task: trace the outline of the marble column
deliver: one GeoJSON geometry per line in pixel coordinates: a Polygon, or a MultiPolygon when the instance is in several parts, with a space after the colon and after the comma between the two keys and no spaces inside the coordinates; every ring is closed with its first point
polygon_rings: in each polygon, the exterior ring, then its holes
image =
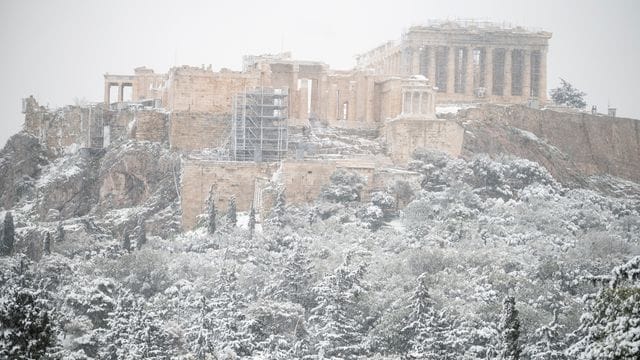
{"type": "Polygon", "coordinates": [[[531,51],[528,49],[523,49],[523,59],[522,82],[522,97],[528,100],[531,94],[530,90],[531,84],[531,51]]]}
{"type": "Polygon", "coordinates": [[[492,97],[493,85],[493,47],[485,47],[484,69],[484,77],[485,97],[492,97]]]}
{"type": "Polygon", "coordinates": [[[453,46],[449,46],[447,54],[447,83],[446,94],[455,94],[455,74],[456,56],[455,50],[457,49],[453,46]]]}
{"type": "Polygon", "coordinates": [[[546,102],[547,96],[547,50],[545,49],[540,51],[540,59],[539,82],[539,93],[538,97],[540,102],[546,102]]]}
{"type": "Polygon", "coordinates": [[[104,96],[104,103],[107,108],[109,107],[110,101],[110,89],[111,85],[109,82],[105,81],[104,96]]]}
{"type": "Polygon", "coordinates": [[[124,85],[122,84],[118,84],[118,102],[123,102],[124,85]]]}
{"type": "Polygon", "coordinates": [[[428,61],[427,59],[428,66],[427,71],[428,75],[427,75],[429,82],[430,86],[432,87],[436,86],[436,47],[434,46],[429,46],[428,48],[427,46],[427,51],[428,61]]]}
{"type": "Polygon", "coordinates": [[[412,47],[411,50],[412,58],[411,66],[411,70],[409,74],[407,75],[415,75],[420,74],[420,59],[421,53],[420,48],[412,47]]]}
{"type": "Polygon", "coordinates": [[[503,96],[511,96],[512,78],[512,49],[507,48],[505,50],[504,73],[504,79],[503,96]]]}
{"type": "Polygon", "coordinates": [[[464,89],[465,91],[465,95],[470,96],[468,97],[473,97],[474,93],[474,62],[473,55],[474,57],[473,47],[467,47],[465,51],[466,51],[466,57],[465,80],[465,85],[464,89]]]}

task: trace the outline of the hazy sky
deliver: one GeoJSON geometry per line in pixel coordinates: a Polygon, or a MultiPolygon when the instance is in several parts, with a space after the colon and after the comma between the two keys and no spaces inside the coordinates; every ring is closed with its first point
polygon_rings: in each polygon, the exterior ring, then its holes
{"type": "Polygon", "coordinates": [[[101,102],[103,95],[103,73],[128,74],[136,67],[144,65],[165,73],[170,66],[212,64],[215,71],[225,67],[240,70],[242,55],[268,53],[290,50],[296,59],[324,61],[335,69],[347,69],[355,65],[355,56],[387,40],[399,38],[402,31],[412,25],[436,18],[476,18],[539,28],[552,32],[548,60],[548,87],[556,87],[561,76],[588,94],[587,101],[605,112],[608,103],[617,108],[619,116],[640,118],[640,26],[638,20],[640,1],[578,1],[540,0],[518,1],[424,1],[395,0],[391,1],[301,1],[151,1],[23,0],[17,1],[2,0],[0,4],[0,80],[0,145],[21,128],[20,99],[32,94],[43,104],[53,107],[73,103],[75,98],[101,102]]]}

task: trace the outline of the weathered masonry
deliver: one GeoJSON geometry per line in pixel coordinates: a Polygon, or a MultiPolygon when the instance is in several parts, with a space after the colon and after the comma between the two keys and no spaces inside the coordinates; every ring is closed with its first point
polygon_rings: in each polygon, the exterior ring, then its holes
{"type": "Polygon", "coordinates": [[[358,68],[371,68],[378,74],[405,76],[419,74],[425,76],[438,89],[438,102],[470,102],[481,101],[515,103],[522,103],[534,98],[543,103],[546,99],[546,83],[548,42],[552,34],[544,31],[535,31],[522,28],[486,22],[472,21],[431,21],[427,25],[411,27],[402,37],[400,41],[390,41],[358,57],[358,68]]]}

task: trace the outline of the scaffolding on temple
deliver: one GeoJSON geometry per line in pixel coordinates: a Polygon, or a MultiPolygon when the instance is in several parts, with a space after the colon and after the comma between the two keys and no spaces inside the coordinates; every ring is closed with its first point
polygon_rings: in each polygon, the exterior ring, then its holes
{"type": "Polygon", "coordinates": [[[281,160],[285,156],[288,149],[288,130],[287,125],[288,111],[288,89],[279,89],[260,87],[235,95],[234,100],[231,137],[231,158],[235,161],[271,162],[281,160]]]}

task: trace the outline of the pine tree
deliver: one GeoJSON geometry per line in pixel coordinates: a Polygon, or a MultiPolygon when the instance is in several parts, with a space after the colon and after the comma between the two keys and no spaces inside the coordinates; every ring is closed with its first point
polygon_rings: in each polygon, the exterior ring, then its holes
{"type": "Polygon", "coordinates": [[[581,326],[575,334],[580,340],[568,349],[568,354],[584,360],[607,359],[640,359],[640,256],[636,256],[624,264],[613,269],[610,276],[598,276],[590,279],[594,282],[604,285],[590,301],[588,311],[581,316],[581,326]]]}
{"type": "Polygon", "coordinates": [[[43,242],[43,254],[46,255],[50,255],[51,253],[51,233],[47,231],[45,234],[45,238],[43,242]]]}
{"type": "Polygon", "coordinates": [[[4,218],[4,222],[0,239],[0,256],[10,256],[13,252],[15,237],[15,232],[13,219],[11,211],[7,211],[4,218]]]}
{"type": "Polygon", "coordinates": [[[402,329],[401,334],[407,338],[409,347],[408,352],[409,358],[426,359],[444,359],[448,358],[452,350],[447,342],[447,338],[450,327],[443,312],[435,310],[435,305],[428,292],[426,284],[426,273],[422,273],[417,280],[417,285],[411,299],[411,303],[410,307],[411,311],[408,319],[409,325],[402,329]]]}
{"type": "Polygon", "coordinates": [[[228,209],[227,213],[228,223],[234,228],[237,224],[237,218],[236,199],[234,195],[230,198],[228,205],[228,209]]]}
{"type": "Polygon", "coordinates": [[[127,292],[122,292],[119,297],[116,307],[110,315],[106,332],[103,337],[100,352],[100,359],[170,359],[176,355],[176,339],[164,329],[164,324],[156,313],[145,308],[144,301],[127,292]]]}
{"type": "Polygon", "coordinates": [[[284,263],[282,272],[279,275],[279,279],[275,289],[274,296],[276,299],[289,301],[300,304],[306,309],[310,309],[313,301],[311,297],[311,283],[313,276],[313,266],[311,260],[308,255],[306,246],[299,244],[289,251],[287,256],[283,258],[284,263]]]}
{"type": "Polygon", "coordinates": [[[273,209],[271,221],[272,224],[279,228],[284,228],[287,223],[286,216],[286,204],[285,189],[281,187],[278,191],[273,209]]]}
{"type": "Polygon", "coordinates": [[[125,229],[123,235],[123,237],[122,248],[128,252],[131,252],[132,249],[131,246],[130,236],[128,231],[129,230],[125,229]]]}
{"type": "Polygon", "coordinates": [[[215,233],[216,229],[216,212],[214,195],[213,188],[213,184],[210,188],[208,197],[206,201],[207,210],[206,211],[206,216],[207,216],[206,220],[207,232],[211,235],[215,233]]]}
{"type": "Polygon", "coordinates": [[[557,310],[554,310],[553,315],[553,320],[547,325],[545,325],[535,330],[536,343],[527,348],[527,353],[532,360],[565,360],[567,358],[563,351],[565,339],[561,338],[559,332],[560,326],[557,321],[558,317],[557,310]]]}
{"type": "Polygon", "coordinates": [[[11,290],[0,304],[0,359],[39,359],[45,357],[55,345],[56,339],[54,328],[51,322],[49,312],[40,304],[39,293],[26,288],[16,288],[11,290]]]}
{"type": "Polygon", "coordinates": [[[503,311],[501,316],[499,328],[501,335],[501,352],[500,359],[507,360],[518,360],[520,357],[521,350],[519,342],[520,330],[520,322],[518,318],[518,312],[515,306],[515,298],[512,296],[506,296],[503,302],[503,311]]]}
{"type": "Polygon", "coordinates": [[[136,244],[138,251],[147,242],[146,233],[146,229],[145,220],[143,216],[138,217],[136,228],[135,226],[134,231],[136,244]]]}
{"type": "Polygon", "coordinates": [[[357,305],[365,292],[367,287],[363,280],[367,267],[365,261],[354,262],[354,253],[350,251],[346,256],[344,262],[333,272],[324,277],[314,289],[318,306],[312,309],[310,318],[311,330],[317,341],[317,350],[325,356],[352,359],[364,352],[363,342],[364,338],[364,331],[363,327],[364,321],[357,305]]]}
{"type": "Polygon", "coordinates": [[[248,222],[249,238],[252,239],[254,235],[256,223],[256,215],[254,206],[252,204],[250,209],[248,222]]]}
{"type": "Polygon", "coordinates": [[[61,243],[63,242],[65,238],[65,234],[64,229],[62,223],[62,221],[59,221],[57,226],[56,229],[56,235],[55,242],[57,243],[61,243]]]}

